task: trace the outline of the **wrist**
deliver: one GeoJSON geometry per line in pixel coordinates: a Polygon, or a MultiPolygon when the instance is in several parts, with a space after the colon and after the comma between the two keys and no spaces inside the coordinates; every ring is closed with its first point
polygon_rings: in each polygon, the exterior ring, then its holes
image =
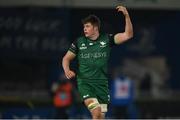
{"type": "Polygon", "coordinates": [[[70,69],[64,69],[65,74],[66,73],[70,71],[70,69]]]}
{"type": "Polygon", "coordinates": [[[128,13],[124,13],[124,16],[127,17],[130,15],[128,13]]]}

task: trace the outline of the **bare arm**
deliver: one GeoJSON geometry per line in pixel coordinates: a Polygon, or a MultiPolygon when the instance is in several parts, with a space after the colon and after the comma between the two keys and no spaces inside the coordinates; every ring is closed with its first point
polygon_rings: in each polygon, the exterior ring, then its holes
{"type": "Polygon", "coordinates": [[[126,8],[122,6],[117,6],[117,8],[115,8],[119,11],[117,12],[122,12],[124,14],[125,18],[125,31],[123,33],[119,33],[115,34],[114,39],[116,44],[120,44],[128,40],[133,37],[133,28],[131,20],[128,12],[126,8]]]}
{"type": "Polygon", "coordinates": [[[69,51],[68,51],[64,57],[63,56],[62,64],[65,74],[68,79],[70,79],[74,77],[75,77],[75,72],[69,69],[71,68],[68,66],[70,66],[70,62],[74,59],[76,55],[73,53],[69,51]]]}

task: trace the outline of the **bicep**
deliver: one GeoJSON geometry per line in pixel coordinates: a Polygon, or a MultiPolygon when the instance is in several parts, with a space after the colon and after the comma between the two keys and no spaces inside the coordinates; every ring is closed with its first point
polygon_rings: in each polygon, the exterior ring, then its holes
{"type": "Polygon", "coordinates": [[[129,39],[127,34],[125,33],[118,33],[114,35],[114,40],[115,44],[120,44],[128,40],[129,39]]]}
{"type": "Polygon", "coordinates": [[[70,51],[68,51],[64,57],[64,59],[71,61],[72,60],[76,57],[76,54],[70,51]]]}

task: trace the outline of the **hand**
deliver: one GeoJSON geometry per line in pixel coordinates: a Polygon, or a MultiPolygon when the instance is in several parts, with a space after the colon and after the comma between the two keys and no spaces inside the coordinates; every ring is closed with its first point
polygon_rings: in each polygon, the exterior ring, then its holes
{"type": "Polygon", "coordinates": [[[67,70],[69,71],[65,71],[65,76],[66,74],[67,79],[71,79],[75,77],[75,72],[71,70],[67,70]]]}
{"type": "Polygon", "coordinates": [[[118,12],[122,12],[125,16],[128,15],[128,11],[127,11],[126,7],[120,5],[116,7],[116,8],[118,12]]]}

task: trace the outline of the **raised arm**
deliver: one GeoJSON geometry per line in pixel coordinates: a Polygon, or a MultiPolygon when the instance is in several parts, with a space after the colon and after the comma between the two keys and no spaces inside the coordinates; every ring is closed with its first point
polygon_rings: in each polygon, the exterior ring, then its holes
{"type": "Polygon", "coordinates": [[[64,71],[65,74],[68,79],[73,79],[71,78],[75,77],[75,72],[71,70],[70,69],[70,62],[74,59],[76,55],[70,51],[69,50],[63,58],[62,63],[62,64],[64,71]]]}
{"type": "Polygon", "coordinates": [[[116,8],[118,12],[122,12],[125,17],[125,31],[123,33],[119,33],[115,34],[114,39],[116,44],[120,44],[128,40],[133,37],[133,28],[131,20],[129,14],[127,10],[124,6],[117,6],[117,8],[116,8]]]}

